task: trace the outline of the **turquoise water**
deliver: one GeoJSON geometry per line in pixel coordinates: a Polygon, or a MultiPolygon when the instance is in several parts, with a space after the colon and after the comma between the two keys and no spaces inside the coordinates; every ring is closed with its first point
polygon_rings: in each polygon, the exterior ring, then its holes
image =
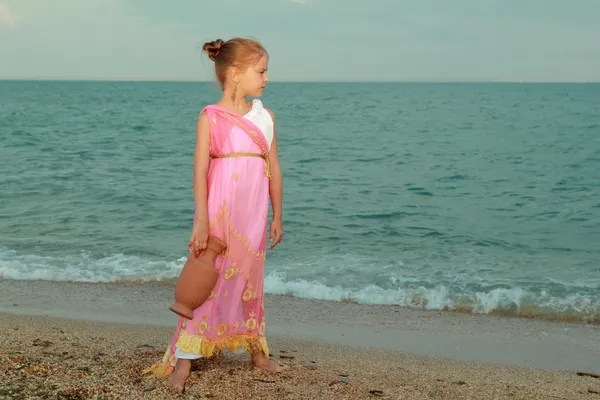
{"type": "MultiPolygon", "coordinates": [[[[284,243],[267,256],[266,291],[312,298],[417,307],[545,316],[560,315],[591,322],[600,318],[600,84],[295,84],[273,83],[262,100],[277,114],[280,154],[284,175],[284,243]]],[[[55,82],[0,82],[0,275],[7,279],[99,281],[172,279],[177,276],[186,256],[193,211],[191,180],[195,122],[198,111],[218,98],[217,86],[204,83],[55,82]]]]}

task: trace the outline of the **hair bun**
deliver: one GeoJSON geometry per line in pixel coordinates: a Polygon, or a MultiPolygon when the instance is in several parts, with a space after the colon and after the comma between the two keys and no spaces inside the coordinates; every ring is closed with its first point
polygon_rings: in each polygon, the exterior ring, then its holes
{"type": "Polygon", "coordinates": [[[218,40],[210,42],[205,43],[203,47],[203,50],[208,54],[209,58],[213,61],[219,56],[221,49],[224,44],[224,40],[219,39],[218,40]]]}

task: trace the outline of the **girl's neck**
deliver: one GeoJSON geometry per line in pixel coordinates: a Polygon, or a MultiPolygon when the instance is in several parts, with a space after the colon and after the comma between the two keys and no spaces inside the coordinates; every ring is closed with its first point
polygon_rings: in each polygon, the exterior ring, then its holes
{"type": "Polygon", "coordinates": [[[245,115],[251,109],[252,105],[248,100],[246,96],[237,95],[233,99],[233,92],[225,90],[221,98],[217,104],[218,105],[231,111],[241,115],[245,115]]]}

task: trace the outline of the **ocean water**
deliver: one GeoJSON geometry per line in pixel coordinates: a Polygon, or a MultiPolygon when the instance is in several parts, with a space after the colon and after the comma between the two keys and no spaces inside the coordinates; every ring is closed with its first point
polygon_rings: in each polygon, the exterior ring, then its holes
{"type": "MultiPolygon", "coordinates": [[[[337,301],[568,319],[599,323],[600,317],[600,84],[357,84],[272,83],[262,101],[276,113],[281,162],[284,174],[284,242],[266,257],[266,292],[337,301]]],[[[123,280],[145,281],[174,280],[186,257],[193,213],[192,168],[195,124],[198,111],[219,97],[217,86],[211,83],[83,82],[4,82],[0,82],[0,272],[2,279],[107,282],[123,280]]]]}

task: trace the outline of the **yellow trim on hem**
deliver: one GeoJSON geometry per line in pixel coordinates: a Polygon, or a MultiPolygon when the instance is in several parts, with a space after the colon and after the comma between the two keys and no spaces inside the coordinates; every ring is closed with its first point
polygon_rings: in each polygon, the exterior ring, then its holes
{"type": "Polygon", "coordinates": [[[156,363],[152,367],[142,370],[142,375],[152,374],[153,375],[160,378],[166,378],[170,376],[175,368],[169,366],[167,363],[161,361],[156,363]]]}
{"type": "MultiPolygon", "coordinates": [[[[239,334],[217,339],[208,339],[202,336],[192,334],[186,331],[182,328],[175,346],[185,352],[200,355],[207,358],[223,353],[225,350],[234,351],[242,349],[252,354],[263,352],[268,358],[269,354],[269,349],[265,337],[247,334],[239,334]]],[[[170,349],[167,349],[162,360],[155,363],[150,367],[142,371],[142,375],[151,374],[160,378],[167,378],[174,370],[176,359],[174,355],[170,353],[170,349]]]]}
{"type": "Polygon", "coordinates": [[[170,350],[168,347],[164,355],[162,360],[155,363],[150,367],[142,371],[142,375],[151,374],[160,378],[166,378],[171,375],[174,369],[175,364],[175,360],[174,355],[170,354],[170,350]]]}
{"type": "Polygon", "coordinates": [[[208,339],[202,336],[192,334],[182,329],[176,344],[176,347],[185,352],[200,355],[204,357],[209,357],[220,354],[226,350],[233,351],[243,349],[251,354],[254,354],[262,351],[268,358],[269,351],[266,338],[248,334],[239,334],[217,339],[208,339]]]}

